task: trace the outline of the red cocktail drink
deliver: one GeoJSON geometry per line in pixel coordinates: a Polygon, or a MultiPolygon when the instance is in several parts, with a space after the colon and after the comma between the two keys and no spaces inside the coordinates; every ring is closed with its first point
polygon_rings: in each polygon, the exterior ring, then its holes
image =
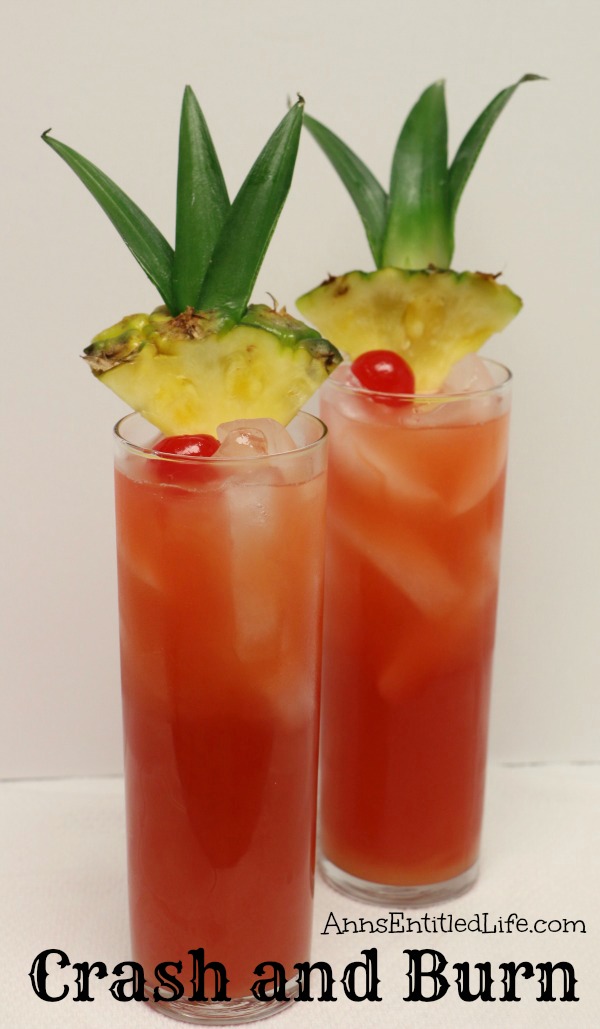
{"type": "Polygon", "coordinates": [[[503,367],[487,362],[488,387],[464,394],[390,398],[357,387],[347,366],[335,372],[323,389],[322,415],[330,430],[330,450],[324,641],[321,818],[322,863],[326,878],[338,888],[367,899],[406,903],[440,899],[464,890],[476,877],[482,813],[489,695],[494,640],[509,409],[509,374],[503,367]]]}
{"type": "Polygon", "coordinates": [[[157,433],[136,415],[123,420],[117,429],[116,492],[128,832],[130,910],[134,960],[142,963],[149,981],[157,963],[183,961],[183,978],[189,984],[190,950],[204,948],[206,962],[220,961],[227,969],[229,1002],[208,1004],[170,999],[171,989],[161,991],[163,1012],[190,1021],[252,1020],[272,1013],[273,1007],[249,996],[259,962],[279,961],[294,975],[293,964],[309,957],[313,889],[321,600],[325,489],[325,429],[318,420],[302,414],[296,420],[298,450],[251,459],[169,458],[148,452],[157,433]]]}

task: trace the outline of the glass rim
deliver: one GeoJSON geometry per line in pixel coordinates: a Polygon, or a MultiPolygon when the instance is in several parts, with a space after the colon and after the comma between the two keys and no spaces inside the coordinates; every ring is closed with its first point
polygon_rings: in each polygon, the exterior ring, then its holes
{"type": "Polygon", "coordinates": [[[300,409],[289,422],[288,427],[298,417],[320,426],[320,432],[317,438],[306,444],[300,444],[294,449],[271,454],[261,454],[253,458],[233,456],[216,459],[216,455],[178,455],[161,453],[133,442],[125,436],[123,430],[126,424],[139,418],[158,434],[163,435],[160,430],[150,422],[139,412],[133,411],[121,417],[113,427],[112,433],[117,444],[135,456],[154,461],[188,465],[195,465],[208,463],[212,466],[232,466],[237,464],[247,466],[249,461],[254,465],[278,459],[305,455],[323,445],[328,435],[328,427],[321,417],[300,409]]]}
{"type": "MultiPolygon", "coordinates": [[[[410,393],[402,393],[372,390],[365,386],[335,379],[332,374],[324,383],[324,387],[331,387],[342,392],[366,398],[391,399],[399,400],[408,403],[438,403],[455,402],[496,395],[509,388],[513,377],[511,370],[504,363],[488,358],[481,358],[486,366],[490,366],[503,374],[502,380],[490,386],[467,391],[461,391],[446,393],[432,392],[410,393]]],[[[348,360],[339,365],[339,369],[350,368],[352,361],[348,360]]]]}

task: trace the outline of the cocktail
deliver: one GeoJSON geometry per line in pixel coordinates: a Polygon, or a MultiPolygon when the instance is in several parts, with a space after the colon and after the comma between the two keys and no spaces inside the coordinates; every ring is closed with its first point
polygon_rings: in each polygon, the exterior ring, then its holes
{"type": "Polygon", "coordinates": [[[491,334],[504,328],[521,308],[521,300],[493,275],[451,271],[455,214],[463,188],[493,123],[520,82],[499,94],[475,122],[449,166],[444,85],[440,81],[425,91],[406,119],[396,146],[389,194],[341,140],[312,117],[306,123],[348,187],[364,223],[378,270],[334,276],[297,301],[300,311],[350,357],[324,385],[321,413],[330,430],[330,454],[324,636],[320,839],[322,871],[329,882],[344,893],[388,904],[417,904],[441,900],[466,890],[477,874],[483,802],[489,696],[494,641],[510,397],[510,372],[474,353],[491,334]]]}
{"type": "Polygon", "coordinates": [[[455,894],[468,886],[476,876],[483,800],[488,710],[495,623],[509,412],[509,375],[501,366],[480,364],[471,392],[448,393],[442,402],[411,396],[402,407],[390,405],[390,396],[362,388],[346,365],[324,385],[321,414],[331,430],[327,546],[327,598],[324,632],[321,840],[323,869],[328,880],[350,892],[383,902],[420,901],[455,894]]]}
{"type": "Polygon", "coordinates": [[[132,958],[143,968],[142,991],[154,1009],[184,1021],[211,1024],[257,1020],[283,1008],[297,987],[295,964],[309,958],[313,890],[325,495],[326,430],[320,420],[298,411],[341,358],[314,330],[277,309],[247,302],[290,184],[302,121],[302,100],[290,110],[263,149],[231,205],[205,121],[191,89],[185,89],[180,130],[176,247],[174,251],[145,215],[97,167],[57,140],[44,136],[96,197],[160,292],[165,304],[150,314],[130,315],[97,336],[84,353],[95,375],[136,409],[116,426],[115,474],[132,958]]]}
{"type": "MultiPolygon", "coordinates": [[[[161,961],[183,962],[191,979],[189,951],[202,946],[206,961],[225,965],[229,1002],[221,1013],[233,1020],[271,1010],[249,995],[260,962],[277,960],[294,976],[293,964],[309,957],[313,889],[321,603],[325,490],[325,431],[321,421],[299,414],[291,427],[298,445],[277,454],[277,432],[271,449],[247,457],[239,428],[227,429],[216,455],[193,460],[151,451],[156,431],[136,415],[126,417],[117,427],[116,496],[121,647],[128,827],[130,910],[134,959],[142,964],[149,980],[161,961]]],[[[163,984],[158,990],[167,1014],[174,1008],[195,1020],[211,1017],[215,1004],[173,999],[173,989],[163,984]]],[[[251,421],[255,441],[265,422],[251,421]]],[[[215,981],[211,971],[206,996],[213,997],[215,981]]]]}

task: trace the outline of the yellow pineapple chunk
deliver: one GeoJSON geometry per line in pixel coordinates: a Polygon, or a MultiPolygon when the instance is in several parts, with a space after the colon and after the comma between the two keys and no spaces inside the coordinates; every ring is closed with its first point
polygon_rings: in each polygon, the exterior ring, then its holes
{"type": "Polygon", "coordinates": [[[100,380],[166,435],[197,433],[215,434],[218,423],[243,418],[267,417],[286,425],[327,376],[340,357],[332,346],[311,329],[287,315],[259,305],[248,309],[246,321],[229,328],[220,324],[214,315],[188,311],[173,319],[163,308],[150,315],[132,315],[97,336],[85,352],[86,359],[100,380]]]}
{"type": "Polygon", "coordinates": [[[502,330],[520,310],[522,302],[508,287],[497,283],[494,276],[476,273],[436,270],[412,271],[389,267],[369,273],[355,271],[330,279],[298,300],[297,305],[302,315],[313,324],[340,350],[353,358],[369,350],[384,349],[396,351],[408,362],[414,372],[416,392],[434,392],[441,386],[453,364],[466,354],[479,349],[492,334],[502,330]]]}

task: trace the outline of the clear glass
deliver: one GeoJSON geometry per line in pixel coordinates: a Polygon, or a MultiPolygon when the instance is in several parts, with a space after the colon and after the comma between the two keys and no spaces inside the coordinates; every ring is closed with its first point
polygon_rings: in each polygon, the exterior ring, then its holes
{"type": "Polygon", "coordinates": [[[301,413],[288,428],[299,447],[287,453],[250,459],[174,458],[149,452],[158,432],[138,415],[127,416],[116,427],[115,473],[123,709],[124,721],[130,916],[133,958],[144,966],[150,1008],[182,1021],[210,1024],[259,1020],[289,1006],[285,1000],[260,1001],[250,993],[259,963],[278,961],[286,968],[287,996],[295,994],[294,963],[309,959],[313,893],[327,430],[317,418],[301,413]],[[217,984],[213,969],[206,970],[206,989],[191,989],[196,966],[219,962],[226,968],[228,1000],[213,1000],[217,984]],[[184,985],[183,995],[154,972],[163,962],[181,963],[166,970],[184,985]]]}
{"type": "Polygon", "coordinates": [[[467,890],[477,875],[484,791],[489,696],[493,654],[510,401],[510,373],[502,366],[486,361],[491,388],[470,393],[393,398],[354,386],[348,365],[338,369],[323,387],[321,413],[330,431],[327,549],[324,621],[320,815],[320,863],[324,877],[337,890],[359,898],[387,904],[419,905],[443,900],[467,890]]]}

